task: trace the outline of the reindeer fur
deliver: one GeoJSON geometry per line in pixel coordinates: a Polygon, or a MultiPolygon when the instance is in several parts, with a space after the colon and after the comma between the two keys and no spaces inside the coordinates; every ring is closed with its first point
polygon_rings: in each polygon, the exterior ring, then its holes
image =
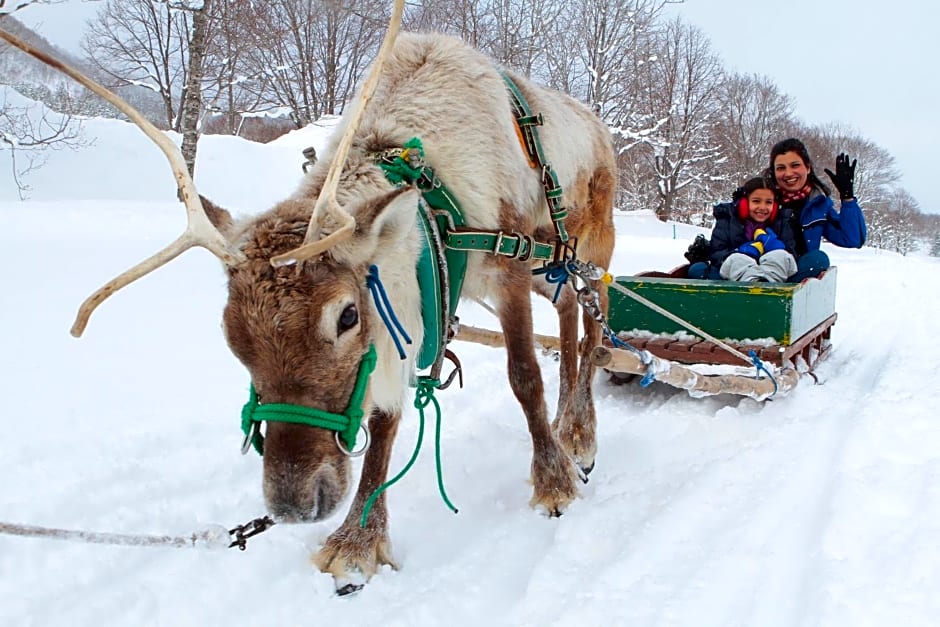
{"type": "MultiPolygon", "coordinates": [[[[382,563],[392,563],[384,495],[377,500],[364,530],[358,524],[366,497],[385,480],[393,441],[422,338],[419,289],[415,273],[418,244],[415,190],[394,188],[374,162],[374,153],[400,146],[416,135],[423,141],[428,162],[461,203],[469,228],[522,232],[550,242],[554,235],[538,172],[531,167],[518,138],[504,82],[492,61],[458,40],[440,35],[402,34],[396,43],[355,136],[336,194],[342,207],[356,218],[355,236],[312,261],[275,269],[268,259],[299,245],[336,148],[335,141],[292,197],[250,221],[234,225],[224,210],[209,206],[211,220],[246,254],[247,261],[229,268],[229,299],[223,319],[229,344],[251,373],[262,402],[286,402],[342,412],[350,394],[359,360],[371,341],[377,346],[378,366],[370,382],[370,426],[373,436],[356,497],[345,520],[326,542],[314,561],[341,585],[357,576],[369,578],[382,563]],[[377,265],[397,315],[414,340],[401,361],[364,287],[368,265],[377,265]],[[354,327],[343,330],[337,321],[353,306],[360,316],[354,327]]],[[[509,382],[525,413],[533,443],[533,506],[556,516],[577,496],[577,464],[586,473],[593,467],[596,445],[589,350],[600,341],[596,323],[585,316],[586,336],[578,346],[578,305],[570,288],[558,302],[561,344],[560,395],[554,424],[550,424],[532,334],[531,289],[549,296],[555,289],[531,274],[530,264],[482,253],[470,253],[463,296],[493,302],[506,340],[509,382]]],[[[592,112],[568,96],[536,86],[523,77],[512,75],[533,110],[544,114],[541,141],[565,191],[568,233],[578,238],[578,257],[608,267],[614,242],[611,208],[617,172],[608,130],[592,112]]],[[[348,459],[338,452],[331,431],[269,422],[264,457],[264,490],[269,509],[283,520],[317,520],[331,514],[350,486],[348,459]]],[[[317,225],[322,236],[336,227],[330,223],[317,225]]]]}

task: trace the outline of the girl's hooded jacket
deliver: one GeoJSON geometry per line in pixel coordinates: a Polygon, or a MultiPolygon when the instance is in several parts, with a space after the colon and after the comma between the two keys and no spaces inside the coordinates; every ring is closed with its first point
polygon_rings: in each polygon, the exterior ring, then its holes
{"type": "MultiPolygon", "coordinates": [[[[709,251],[709,260],[713,267],[719,268],[728,256],[735,252],[740,245],[749,241],[745,233],[745,220],[741,219],[738,213],[738,201],[716,204],[713,209],[715,224],[711,235],[709,251]]],[[[791,254],[796,252],[795,248],[796,244],[793,232],[790,223],[791,217],[790,210],[784,207],[779,207],[776,216],[768,225],[782,242],[791,254]]]]}

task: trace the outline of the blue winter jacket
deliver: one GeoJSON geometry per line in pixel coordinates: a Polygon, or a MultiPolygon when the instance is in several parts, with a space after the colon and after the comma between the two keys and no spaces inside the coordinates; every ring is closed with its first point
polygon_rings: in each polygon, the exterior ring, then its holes
{"type": "MultiPolygon", "coordinates": [[[[716,268],[720,268],[725,259],[733,253],[740,245],[749,241],[745,233],[745,221],[738,216],[737,202],[728,202],[715,205],[713,211],[715,222],[710,240],[709,253],[709,262],[716,268]]],[[[769,226],[783,243],[789,252],[794,253],[796,243],[791,225],[791,217],[790,210],[784,207],[780,207],[776,216],[769,226]]]]}
{"type": "Polygon", "coordinates": [[[801,256],[807,252],[819,250],[822,238],[837,246],[848,248],[861,248],[866,239],[867,231],[865,220],[858,202],[854,199],[841,201],[841,211],[836,210],[833,200],[817,188],[813,188],[799,215],[793,215],[790,222],[795,238],[797,255],[801,256]]]}

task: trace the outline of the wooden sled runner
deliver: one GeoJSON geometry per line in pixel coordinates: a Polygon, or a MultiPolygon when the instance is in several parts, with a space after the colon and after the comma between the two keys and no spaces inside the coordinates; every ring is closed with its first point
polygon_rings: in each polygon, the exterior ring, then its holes
{"type": "Polygon", "coordinates": [[[657,276],[617,277],[616,282],[694,325],[744,355],[756,355],[763,364],[775,366],[774,378],[732,374],[705,374],[682,365],[748,366],[740,356],[685,329],[681,325],[614,289],[610,290],[609,324],[618,337],[640,351],[646,351],[651,357],[648,364],[635,352],[607,344],[594,349],[592,361],[621,379],[626,375],[650,375],[661,382],[685,389],[695,396],[725,393],[744,395],[760,400],[784,394],[796,386],[802,373],[810,372],[829,353],[831,327],[836,322],[835,297],[837,269],[833,267],[819,279],[811,279],[800,284],[713,281],[657,276]]]}

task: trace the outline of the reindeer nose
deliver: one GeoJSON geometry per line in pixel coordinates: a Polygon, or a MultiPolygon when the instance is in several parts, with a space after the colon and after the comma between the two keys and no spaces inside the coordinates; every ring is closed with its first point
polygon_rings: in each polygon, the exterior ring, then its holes
{"type": "Polygon", "coordinates": [[[265,481],[265,493],[268,509],[278,522],[287,523],[298,523],[319,521],[333,513],[342,496],[342,488],[332,468],[325,467],[317,470],[312,477],[306,478],[282,474],[273,481],[269,479],[265,481]]]}
{"type": "Polygon", "coordinates": [[[311,512],[312,520],[319,520],[328,516],[332,513],[338,504],[341,490],[334,474],[330,469],[322,468],[316,474],[313,480],[312,492],[314,499],[314,506],[311,512]]]}

